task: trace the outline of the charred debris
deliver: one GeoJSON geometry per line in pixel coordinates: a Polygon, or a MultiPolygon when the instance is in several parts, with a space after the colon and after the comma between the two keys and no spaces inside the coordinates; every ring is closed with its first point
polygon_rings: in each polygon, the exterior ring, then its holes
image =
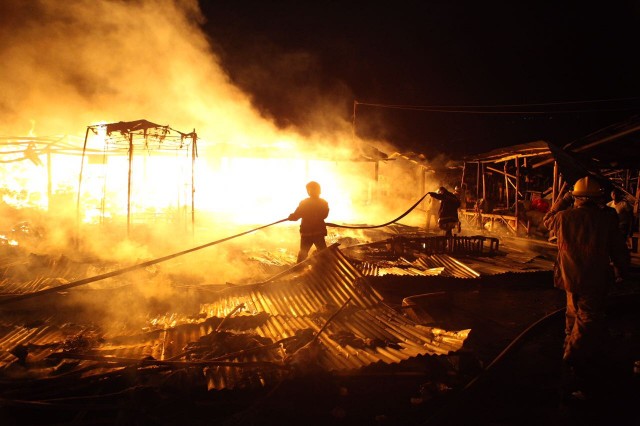
{"type": "MultiPolygon", "coordinates": [[[[53,258],[23,251],[20,245],[3,245],[3,270],[2,325],[0,337],[0,374],[3,417],[9,421],[46,424],[74,420],[117,422],[120,417],[150,415],[158,425],[178,421],[163,410],[170,406],[175,415],[178,406],[202,414],[202,408],[218,410],[213,417],[227,421],[244,411],[271,390],[298,384],[321,400],[345,391],[343,387],[323,389],[330,380],[347,377],[365,382],[373,377],[392,377],[403,382],[404,399],[414,406],[436,401],[470,380],[497,348],[468,345],[474,333],[469,316],[455,311],[454,305],[506,280],[516,275],[521,286],[546,287],[553,261],[545,243],[535,250],[486,236],[461,235],[450,238],[429,235],[417,228],[392,224],[382,229],[366,231],[367,241],[332,233],[330,248],[297,265],[281,252],[245,252],[247,268],[254,271],[255,282],[208,284],[190,282],[189,277],[166,274],[161,266],[141,269],[134,278],[144,286],[133,284],[127,275],[58,292],[46,290],[121,266],[75,261],[65,256],[53,258]],[[160,278],[171,281],[172,291],[164,298],[146,296],[141,288],[160,278]],[[126,309],[125,316],[112,313],[116,306],[126,309]]],[[[529,312],[533,317],[558,302],[554,297],[529,312]]],[[[37,238],[37,232],[22,224],[20,230],[22,238],[37,238]]],[[[323,415],[339,419],[341,414],[325,410],[323,415]]]]}

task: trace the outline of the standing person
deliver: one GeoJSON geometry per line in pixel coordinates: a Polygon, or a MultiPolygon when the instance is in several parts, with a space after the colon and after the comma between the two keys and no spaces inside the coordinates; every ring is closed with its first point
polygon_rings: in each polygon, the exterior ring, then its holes
{"type": "Polygon", "coordinates": [[[605,303],[609,286],[612,281],[610,262],[624,272],[629,264],[629,254],[620,237],[616,213],[613,209],[598,204],[602,197],[600,184],[589,175],[575,182],[574,191],[557,200],[544,217],[544,224],[557,238],[558,251],[554,281],[555,286],[564,290],[566,294],[565,337],[563,359],[563,397],[573,399],[585,399],[592,395],[606,374],[603,367],[606,346],[605,303]],[[574,206],[570,209],[572,198],[574,206]]]}
{"type": "MultiPolygon", "coordinates": [[[[458,198],[459,202],[459,215],[461,210],[466,210],[467,199],[467,195],[466,184],[464,183],[459,186],[454,187],[454,194],[458,198]]],[[[458,221],[457,228],[458,233],[461,233],[461,221],[458,221]]]]}
{"type": "Polygon", "coordinates": [[[459,221],[458,216],[458,209],[460,205],[458,198],[444,187],[440,187],[437,192],[430,192],[428,193],[431,197],[440,201],[440,205],[438,213],[438,224],[439,228],[445,231],[445,236],[452,236],[452,229],[457,226],[459,221]]]}
{"type": "Polygon", "coordinates": [[[614,189],[611,193],[612,200],[606,205],[613,208],[614,208],[618,214],[619,228],[626,245],[628,240],[632,235],[633,211],[631,206],[625,199],[620,191],[614,189]]]}
{"type": "Polygon", "coordinates": [[[440,207],[440,202],[436,199],[430,196],[427,200],[427,209],[426,213],[427,217],[426,222],[426,231],[429,232],[431,228],[431,223],[433,218],[434,225],[437,225],[438,216],[440,207]]]}
{"type": "Polygon", "coordinates": [[[301,219],[300,232],[301,237],[300,246],[297,259],[298,263],[306,259],[312,246],[315,245],[317,251],[322,250],[326,248],[325,236],[327,235],[326,225],[324,221],[328,216],[329,210],[328,202],[320,197],[321,191],[321,187],[319,183],[312,181],[306,184],[306,189],[309,197],[301,201],[295,211],[289,215],[288,220],[293,221],[301,219]]]}

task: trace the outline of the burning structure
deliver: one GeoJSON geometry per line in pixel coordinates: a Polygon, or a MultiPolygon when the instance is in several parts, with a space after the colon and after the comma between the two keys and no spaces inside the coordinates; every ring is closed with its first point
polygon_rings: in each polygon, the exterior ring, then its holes
{"type": "Polygon", "coordinates": [[[485,289],[488,279],[541,284],[543,297],[524,297],[522,318],[499,308],[501,332],[484,332],[502,339],[531,317],[557,309],[562,302],[549,286],[553,246],[541,244],[534,251],[518,246],[505,256],[506,241],[472,233],[448,240],[424,234],[417,226],[425,221],[417,209],[383,229],[361,224],[379,223],[396,216],[438,182],[424,159],[384,153],[387,143],[374,148],[352,136],[348,123],[325,111],[309,116],[309,129],[282,129],[252,107],[250,98],[232,85],[199,26],[195,2],[168,2],[161,9],[156,2],[75,2],[70,5],[46,0],[25,6],[18,1],[8,6],[0,32],[8,42],[0,51],[7,70],[0,86],[7,97],[2,100],[3,184],[2,295],[0,332],[1,418],[6,423],[128,422],[184,423],[184,416],[199,413],[203,425],[215,419],[237,420],[237,413],[280,387],[306,378],[305,389],[321,377],[376,377],[398,373],[384,368],[419,364],[421,375],[403,370],[397,376],[432,381],[420,393],[421,401],[449,391],[453,385],[463,386],[478,369],[467,349],[491,352],[478,335],[467,313],[450,314],[457,301],[512,302],[485,289]],[[282,225],[247,232],[254,224],[285,217],[302,194],[305,181],[321,181],[335,223],[354,224],[353,229],[330,228],[332,248],[294,266],[297,227],[282,225]],[[57,135],[60,129],[71,135],[46,137],[14,137],[35,116],[42,131],[57,135]],[[121,117],[140,117],[140,112],[198,132],[183,132],[145,120],[115,121],[121,117]],[[76,136],[78,123],[102,123],[89,126],[84,140],[76,136]],[[104,62],[103,52],[128,60],[104,62]],[[230,241],[229,235],[241,230],[246,239],[230,241]],[[446,286],[460,291],[450,297],[442,293],[446,286]],[[158,87],[162,88],[164,102],[158,102],[158,87]],[[197,248],[168,255],[185,246],[197,248]],[[243,396],[252,403],[239,406],[243,396]]]}

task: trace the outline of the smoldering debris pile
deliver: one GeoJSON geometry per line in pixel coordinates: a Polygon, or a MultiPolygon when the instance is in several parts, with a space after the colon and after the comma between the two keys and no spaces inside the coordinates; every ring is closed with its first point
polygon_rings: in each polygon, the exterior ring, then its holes
{"type": "MultiPolygon", "coordinates": [[[[103,408],[126,395],[130,396],[144,388],[155,392],[180,390],[192,392],[265,388],[285,380],[320,372],[326,373],[355,371],[374,364],[395,364],[420,356],[452,354],[461,349],[470,330],[451,331],[420,325],[384,304],[381,297],[334,244],[327,250],[262,282],[246,285],[218,285],[172,294],[172,306],[160,301],[145,305],[146,313],[134,301],[139,295],[133,286],[116,283],[106,287],[75,290],[11,303],[17,289],[0,299],[2,314],[0,333],[0,380],[4,383],[1,397],[10,404],[36,405],[45,403],[59,406],[70,401],[95,401],[103,408]],[[112,316],[111,308],[115,302],[129,312],[125,318],[112,316]]],[[[21,293],[56,285],[44,279],[45,271],[67,280],[81,273],[79,266],[68,260],[39,259],[42,268],[31,270],[41,277],[31,281],[39,284],[21,287],[21,293]]],[[[148,278],[159,272],[142,270],[137,279],[148,278]]],[[[5,263],[5,283],[10,269],[5,263]]]]}

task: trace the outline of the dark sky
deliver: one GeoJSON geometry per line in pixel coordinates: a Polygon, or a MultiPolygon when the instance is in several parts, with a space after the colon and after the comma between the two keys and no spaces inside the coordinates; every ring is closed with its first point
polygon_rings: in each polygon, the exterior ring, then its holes
{"type": "Polygon", "coordinates": [[[304,126],[318,105],[333,107],[333,113],[350,122],[354,100],[359,102],[356,112],[356,127],[359,137],[385,137],[401,148],[431,155],[441,152],[457,157],[499,147],[542,139],[561,145],[640,112],[640,82],[638,64],[640,1],[607,1],[589,5],[585,2],[369,1],[200,1],[207,20],[205,27],[232,80],[251,95],[255,104],[267,115],[274,117],[279,124],[304,126]]]}

